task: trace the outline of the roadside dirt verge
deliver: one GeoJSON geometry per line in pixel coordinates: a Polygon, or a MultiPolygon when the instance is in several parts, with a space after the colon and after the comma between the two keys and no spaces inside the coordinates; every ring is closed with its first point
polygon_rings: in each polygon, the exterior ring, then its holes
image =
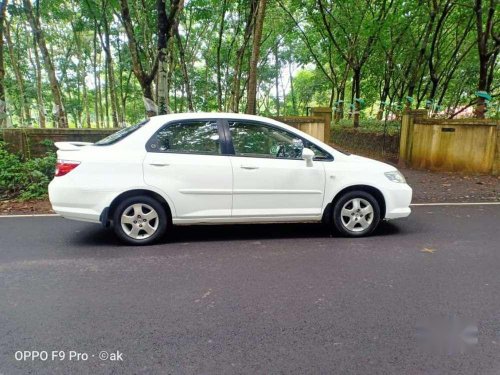
{"type": "Polygon", "coordinates": [[[413,203],[440,202],[482,202],[487,201],[491,202],[500,201],[500,176],[480,175],[462,175],[454,173],[444,173],[416,170],[405,168],[400,168],[408,183],[413,189],[413,203]]]}
{"type": "Polygon", "coordinates": [[[52,208],[48,199],[42,199],[40,200],[33,200],[21,202],[13,200],[0,201],[0,215],[34,214],[53,214],[52,208]]]}

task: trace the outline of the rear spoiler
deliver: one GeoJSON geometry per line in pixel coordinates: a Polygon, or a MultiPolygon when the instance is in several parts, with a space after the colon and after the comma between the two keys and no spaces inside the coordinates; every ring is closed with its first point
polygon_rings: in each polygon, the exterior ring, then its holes
{"type": "Polygon", "coordinates": [[[55,142],[54,145],[59,149],[57,150],[66,151],[77,151],[81,149],[81,147],[86,146],[94,144],[90,142],[55,142]]]}

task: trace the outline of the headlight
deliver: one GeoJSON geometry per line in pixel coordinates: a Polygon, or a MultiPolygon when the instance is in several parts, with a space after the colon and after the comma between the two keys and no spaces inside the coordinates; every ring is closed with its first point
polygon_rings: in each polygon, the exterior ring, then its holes
{"type": "Polygon", "coordinates": [[[390,181],[398,183],[406,183],[406,181],[404,177],[400,172],[396,170],[397,171],[386,172],[384,173],[385,175],[390,181]]]}

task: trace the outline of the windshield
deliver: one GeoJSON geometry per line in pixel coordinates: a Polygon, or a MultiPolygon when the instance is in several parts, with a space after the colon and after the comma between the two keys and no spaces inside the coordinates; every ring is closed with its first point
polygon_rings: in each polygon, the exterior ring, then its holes
{"type": "Polygon", "coordinates": [[[99,146],[103,146],[112,144],[117,142],[123,139],[143,126],[149,122],[149,119],[140,123],[122,129],[114,133],[95,143],[95,145],[99,146]]]}

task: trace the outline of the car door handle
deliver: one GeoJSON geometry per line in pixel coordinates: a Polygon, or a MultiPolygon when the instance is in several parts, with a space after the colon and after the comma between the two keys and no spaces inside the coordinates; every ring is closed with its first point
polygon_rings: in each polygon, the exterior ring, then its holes
{"type": "Polygon", "coordinates": [[[170,165],[167,163],[150,163],[149,165],[157,167],[165,167],[170,165]]]}
{"type": "Polygon", "coordinates": [[[242,170],[243,169],[252,170],[258,169],[260,168],[256,166],[246,165],[241,165],[242,170]]]}

